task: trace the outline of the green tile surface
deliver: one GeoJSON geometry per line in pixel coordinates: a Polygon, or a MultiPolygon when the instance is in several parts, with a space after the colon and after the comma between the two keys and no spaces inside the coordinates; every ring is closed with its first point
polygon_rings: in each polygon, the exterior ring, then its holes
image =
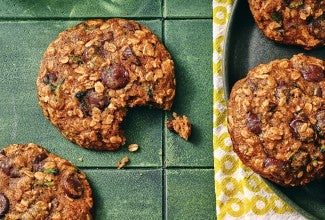
{"type": "Polygon", "coordinates": [[[210,0],[165,0],[164,3],[164,16],[168,18],[193,18],[211,18],[212,16],[212,1],[210,0]]]}
{"type": "Polygon", "coordinates": [[[214,187],[214,183],[213,179],[214,173],[213,169],[171,169],[167,171],[167,219],[175,219],[198,220],[206,220],[215,218],[215,206],[213,205],[214,195],[210,193],[210,189],[214,187]],[[202,201],[211,201],[211,203],[205,202],[202,201]]]}
{"type": "Polygon", "coordinates": [[[1,72],[0,81],[0,148],[13,143],[21,143],[34,142],[71,161],[85,171],[93,188],[95,204],[93,211],[95,220],[118,219],[215,219],[215,204],[213,178],[212,109],[212,1],[158,0],[112,0],[66,1],[56,0],[18,1],[0,0],[0,68],[1,72]],[[176,99],[171,112],[165,112],[157,109],[137,108],[130,110],[123,126],[127,137],[127,144],[138,143],[141,150],[129,153],[126,146],[115,152],[100,152],[83,149],[64,139],[44,116],[37,102],[36,87],[36,79],[43,54],[49,43],[57,37],[58,33],[88,18],[109,18],[120,17],[131,18],[149,27],[164,43],[174,59],[177,83],[176,99]],[[193,133],[188,143],[165,128],[165,120],[171,117],[172,111],[187,115],[193,124],[193,133]],[[116,162],[126,156],[131,159],[125,170],[116,170],[116,162]]]}
{"type": "Polygon", "coordinates": [[[162,199],[162,172],[160,169],[146,170],[106,170],[102,169],[100,170],[85,170],[86,174],[93,189],[93,193],[95,198],[93,214],[95,219],[141,220],[146,219],[161,219],[163,202],[162,199]]]}
{"type": "Polygon", "coordinates": [[[211,129],[212,131],[212,118],[211,109],[213,100],[212,95],[212,51],[212,24],[210,19],[202,19],[198,20],[192,19],[187,20],[169,20],[165,21],[165,43],[176,62],[175,68],[177,83],[177,90],[175,104],[172,110],[180,114],[185,114],[190,118],[193,125],[193,134],[188,142],[181,141],[181,139],[173,133],[167,132],[166,137],[166,162],[167,166],[213,166],[213,155],[211,154],[212,144],[211,129]]]}
{"type": "Polygon", "coordinates": [[[162,13],[161,4],[162,4],[161,0],[86,0],[81,1],[79,0],[37,0],[33,1],[19,0],[11,1],[13,0],[1,0],[0,15],[5,18],[62,18],[66,19],[83,17],[81,18],[114,17],[140,17],[142,18],[161,17],[162,13]]]}

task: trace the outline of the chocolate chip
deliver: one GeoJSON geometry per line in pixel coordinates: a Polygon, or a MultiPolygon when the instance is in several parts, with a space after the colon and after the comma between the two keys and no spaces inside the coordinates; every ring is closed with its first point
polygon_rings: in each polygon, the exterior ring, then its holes
{"type": "Polygon", "coordinates": [[[8,198],[2,193],[0,193],[0,216],[4,216],[9,210],[9,206],[10,204],[8,198]]]}
{"type": "Polygon", "coordinates": [[[141,62],[139,58],[135,55],[134,54],[131,47],[127,47],[123,52],[122,54],[124,58],[123,60],[126,60],[133,64],[137,65],[138,66],[142,65],[141,64],[141,62]]]}
{"type": "Polygon", "coordinates": [[[312,16],[308,17],[311,18],[306,20],[306,21],[308,25],[307,27],[309,32],[314,35],[318,38],[320,38],[324,39],[325,36],[325,32],[323,26],[322,28],[322,23],[324,20],[324,13],[323,16],[319,17],[321,18],[319,19],[314,20],[312,16]]]}
{"type": "Polygon", "coordinates": [[[43,82],[46,86],[47,85],[51,83],[58,81],[56,80],[58,79],[56,74],[54,73],[47,72],[43,78],[43,82]]]}
{"type": "Polygon", "coordinates": [[[257,135],[261,133],[262,132],[261,127],[261,122],[257,114],[250,112],[247,115],[246,121],[246,125],[248,129],[249,130],[255,134],[257,134],[257,135]]]}
{"type": "Polygon", "coordinates": [[[45,152],[43,152],[37,155],[37,156],[33,158],[32,163],[34,164],[38,164],[39,163],[48,157],[48,154],[45,152]]]}
{"type": "Polygon", "coordinates": [[[12,178],[16,178],[20,176],[19,171],[19,170],[14,167],[11,163],[11,162],[10,158],[7,158],[7,157],[3,159],[1,163],[1,170],[8,176],[12,178]]]}
{"type": "Polygon", "coordinates": [[[129,81],[130,80],[129,75],[127,71],[123,66],[116,64],[115,64],[109,68],[102,71],[101,76],[102,81],[104,85],[105,85],[110,89],[120,89],[125,87],[129,81]]]}
{"type": "Polygon", "coordinates": [[[80,103],[79,107],[85,115],[90,115],[93,108],[96,107],[102,111],[108,106],[109,102],[106,96],[102,95],[99,94],[92,89],[90,90],[80,91],[75,94],[75,96],[78,100],[80,103]]]}
{"type": "Polygon", "coordinates": [[[84,189],[81,182],[78,177],[76,173],[69,173],[63,177],[63,189],[67,196],[74,199],[80,198],[82,196],[84,189]]]}
{"type": "Polygon", "coordinates": [[[92,57],[98,53],[98,48],[93,46],[91,47],[89,47],[85,49],[81,57],[82,61],[85,63],[89,61],[92,57]]]}
{"type": "Polygon", "coordinates": [[[286,100],[287,103],[290,99],[290,86],[285,83],[286,82],[281,81],[277,86],[276,88],[275,95],[278,98],[276,99],[280,99],[285,96],[286,100]]]}
{"type": "Polygon", "coordinates": [[[133,55],[133,53],[131,47],[127,47],[123,52],[123,56],[125,57],[129,57],[133,55]]]}
{"type": "Polygon", "coordinates": [[[280,170],[282,169],[283,166],[284,168],[284,162],[280,160],[273,158],[267,158],[263,160],[263,164],[264,168],[275,167],[280,170]]]}
{"type": "Polygon", "coordinates": [[[100,109],[101,110],[105,109],[107,107],[108,103],[107,97],[105,96],[100,95],[96,92],[94,90],[90,90],[86,96],[86,98],[91,108],[96,107],[100,109]]]}
{"type": "Polygon", "coordinates": [[[128,22],[122,27],[128,31],[134,32],[134,31],[139,29],[139,26],[137,24],[133,24],[133,23],[128,22]]]}
{"type": "Polygon", "coordinates": [[[1,163],[1,170],[8,176],[9,176],[11,167],[10,160],[9,158],[4,158],[1,163]]]}
{"type": "Polygon", "coordinates": [[[300,70],[305,80],[312,82],[319,82],[323,80],[324,80],[324,70],[319,66],[311,64],[307,65],[302,66],[301,70],[300,70]]]}
{"type": "Polygon", "coordinates": [[[312,127],[311,127],[307,117],[303,114],[300,114],[291,120],[291,121],[289,125],[293,133],[295,138],[299,139],[301,141],[306,142],[310,142],[314,140],[314,133],[312,127]]]}

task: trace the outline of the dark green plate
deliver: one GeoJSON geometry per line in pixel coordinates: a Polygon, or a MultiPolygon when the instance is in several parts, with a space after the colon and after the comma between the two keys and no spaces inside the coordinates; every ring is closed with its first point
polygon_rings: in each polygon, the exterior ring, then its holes
{"type": "MultiPolygon", "coordinates": [[[[325,59],[325,48],[320,48],[309,51],[306,51],[301,48],[297,47],[279,44],[267,39],[258,28],[255,24],[249,9],[247,1],[236,1],[234,5],[233,12],[230,19],[225,42],[223,63],[225,95],[228,100],[231,89],[235,82],[240,79],[245,77],[248,71],[259,64],[268,62],[275,59],[285,58],[289,58],[298,53],[303,53],[323,59],[325,59]]],[[[285,188],[277,185],[266,180],[266,182],[280,197],[303,215],[309,219],[325,219],[325,181],[315,181],[303,187],[285,188]]]]}

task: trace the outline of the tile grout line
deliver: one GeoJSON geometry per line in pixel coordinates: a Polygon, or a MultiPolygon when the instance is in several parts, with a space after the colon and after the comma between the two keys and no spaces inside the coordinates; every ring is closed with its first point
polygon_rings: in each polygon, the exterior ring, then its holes
{"type": "MultiPolygon", "coordinates": [[[[168,168],[161,166],[151,166],[143,167],[139,166],[135,166],[133,167],[128,167],[124,170],[149,170],[172,170],[207,170],[214,169],[214,167],[212,166],[206,166],[202,167],[198,166],[190,166],[186,167],[182,166],[169,166],[168,168]]],[[[83,170],[118,170],[116,166],[104,167],[105,166],[99,167],[79,166],[77,167],[83,170]]]]}
{"type": "MultiPolygon", "coordinates": [[[[107,19],[116,18],[116,16],[108,17],[103,16],[93,17],[88,17],[84,16],[86,17],[0,17],[0,22],[14,22],[19,21],[23,22],[32,21],[37,21],[41,22],[46,21],[80,21],[96,19],[102,19],[106,20],[107,19]]],[[[161,16],[143,17],[135,17],[129,16],[131,17],[124,17],[122,16],[118,18],[120,18],[124,19],[141,20],[158,20],[162,18],[161,16]]]]}
{"type": "MultiPolygon", "coordinates": [[[[162,122],[161,120],[162,128],[162,220],[167,220],[167,183],[166,164],[166,133],[165,124],[166,112],[164,111],[162,115],[162,122]]],[[[162,41],[165,46],[165,0],[162,0],[161,3],[161,13],[162,24],[161,22],[162,28],[162,41]]]]}

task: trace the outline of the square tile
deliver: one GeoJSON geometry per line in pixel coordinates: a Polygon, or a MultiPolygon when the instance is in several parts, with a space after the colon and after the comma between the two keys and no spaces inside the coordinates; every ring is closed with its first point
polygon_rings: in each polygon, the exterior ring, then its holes
{"type": "Polygon", "coordinates": [[[161,0],[139,0],[135,1],[131,0],[118,0],[112,1],[106,0],[70,1],[63,1],[55,0],[47,1],[43,0],[39,1],[19,1],[3,0],[1,2],[0,13],[0,17],[25,18],[66,18],[77,18],[90,17],[94,18],[103,17],[135,17],[139,18],[161,17],[162,13],[161,8],[161,0]]]}
{"type": "MultiPolygon", "coordinates": [[[[79,166],[88,167],[116,167],[116,162],[125,156],[129,157],[131,161],[129,166],[134,167],[144,166],[151,167],[162,166],[162,122],[163,112],[160,110],[145,108],[139,108],[130,110],[123,126],[126,131],[127,144],[119,150],[115,152],[102,152],[83,149],[65,139],[44,116],[39,106],[36,91],[36,79],[43,54],[49,43],[54,40],[61,31],[80,22],[81,21],[24,21],[20,22],[0,22],[0,42],[2,46],[2,51],[0,54],[0,68],[2,71],[2,76],[0,82],[0,92],[3,96],[0,106],[0,121],[2,125],[0,129],[2,133],[0,137],[1,146],[6,146],[12,143],[22,143],[33,142],[41,145],[54,153],[70,160],[79,166]],[[133,143],[138,143],[141,151],[132,153],[128,152],[127,145],[133,143]],[[34,40],[37,35],[37,41],[34,40]]],[[[161,20],[138,21],[147,26],[161,38],[161,20]]]]}
{"type": "Polygon", "coordinates": [[[166,209],[167,213],[166,218],[169,219],[183,219],[200,220],[215,219],[215,199],[213,191],[214,191],[214,183],[213,179],[214,175],[213,169],[171,169],[167,171],[166,177],[167,179],[167,196],[166,209]]]}
{"type": "Polygon", "coordinates": [[[162,219],[162,174],[161,170],[97,170],[87,170],[85,172],[93,190],[94,200],[93,219],[110,219],[129,220],[158,219],[162,219]]]}
{"type": "Polygon", "coordinates": [[[171,18],[212,18],[212,0],[199,0],[201,1],[195,0],[165,0],[164,3],[164,17],[171,18]]]}
{"type": "MultiPolygon", "coordinates": [[[[174,111],[181,115],[183,114],[188,116],[193,126],[192,134],[188,142],[185,141],[172,132],[166,131],[166,166],[213,166],[213,158],[211,153],[213,148],[212,141],[212,104],[213,100],[212,93],[212,62],[211,58],[212,50],[212,20],[208,19],[202,19],[198,20],[165,20],[165,42],[175,62],[175,71],[177,83],[176,95],[172,111],[174,111]]],[[[169,113],[168,118],[171,117],[169,113]]]]}

